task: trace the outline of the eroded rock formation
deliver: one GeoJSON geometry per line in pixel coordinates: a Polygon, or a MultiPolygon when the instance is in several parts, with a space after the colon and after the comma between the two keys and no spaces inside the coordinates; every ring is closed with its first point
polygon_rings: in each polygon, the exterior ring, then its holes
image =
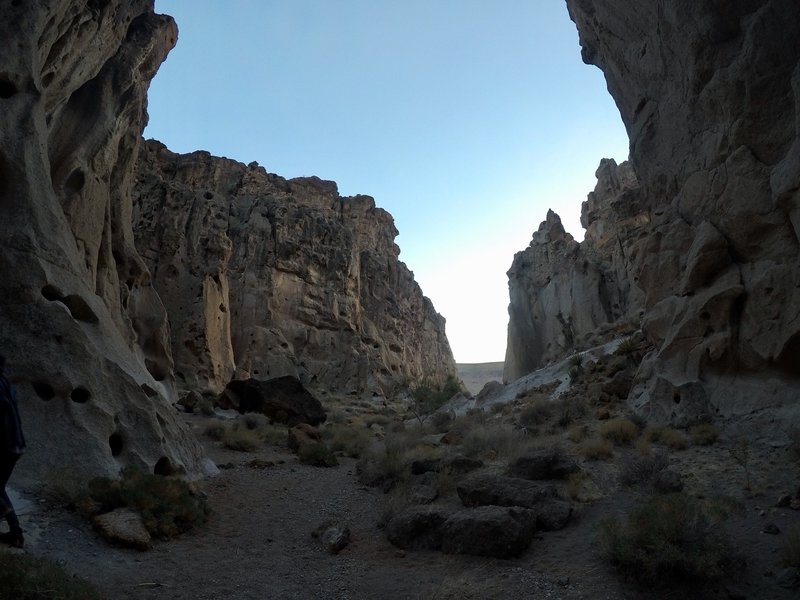
{"type": "MultiPolygon", "coordinates": [[[[636,229],[624,235],[608,230],[620,246],[626,280],[641,298],[642,328],[654,348],[639,370],[631,403],[656,418],[689,421],[708,414],[741,415],[771,406],[783,416],[798,419],[797,393],[800,385],[800,138],[800,5],[792,0],[714,2],[607,0],[566,0],[578,28],[585,61],[602,68],[631,140],[631,164],[639,185],[636,201],[642,208],[636,229]]],[[[585,252],[598,242],[589,222],[585,252]]]]}
{"type": "Polygon", "coordinates": [[[288,180],[268,172],[254,163],[247,165],[201,152],[184,155],[173,154],[158,142],[148,141],[139,159],[135,211],[136,241],[153,274],[154,283],[169,312],[178,385],[186,389],[220,391],[232,377],[265,379],[286,375],[298,376],[309,387],[327,392],[389,394],[401,385],[427,379],[436,384],[456,371],[444,328],[444,323],[402,262],[394,239],[397,233],[391,216],[367,196],[340,197],[335,183],[312,177],[288,180]]]}
{"type": "Polygon", "coordinates": [[[628,162],[618,165],[612,160],[603,160],[597,170],[598,184],[583,205],[581,220],[587,230],[584,242],[579,244],[562,226],[560,218],[551,211],[534,234],[530,246],[516,255],[508,273],[510,295],[508,340],[504,370],[504,381],[512,381],[572,351],[584,349],[619,331],[636,327],[641,317],[642,294],[629,272],[632,259],[626,253],[627,242],[640,236],[649,222],[649,215],[642,206],[640,186],[628,162]]]}
{"type": "Polygon", "coordinates": [[[114,474],[126,463],[163,471],[182,466],[190,473],[197,472],[200,451],[174,417],[172,363],[165,309],[150,282],[149,272],[134,247],[131,223],[131,194],[133,167],[146,117],[146,92],[150,79],[175,42],[177,31],[171,18],[154,14],[150,0],[95,2],[20,2],[2,1],[0,72],[0,239],[4,240],[0,260],[0,349],[10,360],[10,376],[18,388],[22,415],[30,448],[23,468],[17,469],[16,480],[34,479],[50,468],[114,474]]]}

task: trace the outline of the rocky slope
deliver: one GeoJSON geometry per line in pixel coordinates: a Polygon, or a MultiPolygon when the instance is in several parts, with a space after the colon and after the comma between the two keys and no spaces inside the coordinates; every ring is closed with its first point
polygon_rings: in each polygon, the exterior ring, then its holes
{"type": "Polygon", "coordinates": [[[186,389],[220,391],[231,377],[264,379],[292,374],[314,389],[342,393],[387,395],[399,386],[425,379],[440,383],[456,371],[444,328],[445,324],[398,257],[393,219],[368,196],[340,197],[335,183],[312,177],[288,180],[268,172],[254,163],[247,165],[201,152],[177,156],[157,142],[148,141],[138,163],[134,218],[137,244],[153,274],[154,285],[165,302],[170,319],[178,385],[186,389]]]}
{"type": "Polygon", "coordinates": [[[165,309],[150,282],[148,270],[134,247],[131,219],[132,172],[146,117],[146,92],[150,79],[175,42],[177,31],[171,18],[153,14],[151,1],[109,2],[25,2],[3,1],[0,33],[5,49],[0,55],[0,195],[0,279],[3,283],[0,305],[0,349],[10,360],[10,376],[17,386],[30,449],[15,480],[32,479],[53,467],[115,474],[121,465],[131,463],[162,471],[181,466],[191,473],[199,470],[200,449],[174,417],[172,363],[165,309]]]}
{"type": "MultiPolygon", "coordinates": [[[[595,279],[590,292],[569,306],[578,313],[586,314],[585,302],[600,308],[600,321],[622,319],[642,309],[641,326],[653,348],[640,369],[631,403],[655,418],[686,422],[709,414],[740,415],[768,407],[781,407],[779,415],[800,421],[796,397],[800,384],[800,255],[797,244],[800,227],[800,53],[800,6],[790,0],[769,0],[755,4],[742,1],[698,4],[691,1],[640,3],[629,0],[568,0],[569,13],[578,26],[584,60],[602,68],[631,140],[631,166],[637,182],[629,191],[608,198],[622,198],[632,218],[623,229],[593,226],[591,216],[607,210],[599,193],[584,206],[588,237],[570,262],[556,269],[552,279],[567,278],[595,251],[609,257],[601,238],[618,245],[614,281],[631,286],[619,317],[606,311],[608,279],[595,279]]],[[[523,355],[517,362],[525,366],[508,374],[510,379],[537,362],[523,355]]],[[[552,302],[551,318],[568,312],[562,305],[552,302]]],[[[537,346],[558,345],[558,331],[537,346]]],[[[511,328],[516,330],[515,303],[512,291],[511,328]]],[[[543,256],[547,249],[535,244],[534,255],[543,256]]],[[[547,285],[537,285],[535,294],[547,294],[547,285]]],[[[522,355],[510,342],[509,353],[522,355]]]]}

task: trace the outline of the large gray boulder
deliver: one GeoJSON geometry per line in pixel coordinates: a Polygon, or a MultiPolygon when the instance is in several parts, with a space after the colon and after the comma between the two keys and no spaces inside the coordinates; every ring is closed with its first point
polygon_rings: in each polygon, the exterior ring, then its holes
{"type": "Polygon", "coordinates": [[[530,545],[536,530],[536,516],[534,512],[523,508],[510,508],[494,506],[487,506],[473,509],[460,511],[450,516],[442,526],[442,549],[445,553],[456,554],[465,554],[503,558],[514,558],[522,554],[530,545]]]}

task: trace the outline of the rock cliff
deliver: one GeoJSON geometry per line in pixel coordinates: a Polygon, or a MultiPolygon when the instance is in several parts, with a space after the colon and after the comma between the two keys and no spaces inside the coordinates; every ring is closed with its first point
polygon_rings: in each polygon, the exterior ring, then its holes
{"type": "MultiPolygon", "coordinates": [[[[592,225],[590,216],[607,210],[590,199],[583,209],[589,230],[578,256],[593,252],[602,237],[616,238],[627,284],[631,286],[628,309],[642,310],[641,327],[654,348],[640,368],[631,403],[655,418],[688,421],[712,414],[734,416],[773,406],[783,416],[798,419],[797,393],[800,388],[800,257],[798,246],[800,218],[800,5],[791,0],[714,2],[658,1],[645,4],[631,0],[567,0],[570,14],[578,26],[584,61],[601,67],[630,137],[630,163],[637,182],[631,209],[636,227],[623,233],[592,225]]],[[[595,302],[601,306],[602,286],[596,287],[595,302]]]]}
{"type": "Polygon", "coordinates": [[[72,2],[3,0],[0,34],[5,49],[0,55],[0,237],[3,241],[0,264],[3,292],[0,296],[0,350],[9,358],[9,375],[17,386],[29,447],[24,468],[17,469],[16,480],[31,480],[51,468],[115,474],[123,464],[134,464],[163,473],[177,467],[196,474],[201,459],[199,450],[174,417],[172,363],[166,313],[150,281],[149,272],[135,249],[131,224],[133,168],[146,118],[146,92],[150,79],[176,40],[176,27],[171,18],[154,14],[150,0],[72,2]]]}
{"type": "Polygon", "coordinates": [[[138,164],[134,217],[136,242],[152,273],[154,284],[167,308],[172,329],[172,344],[179,388],[220,392],[231,377],[264,379],[292,374],[311,387],[324,392],[391,394],[398,386],[426,379],[437,383],[456,373],[443,322],[401,261],[394,239],[397,233],[391,216],[367,196],[340,197],[335,183],[313,177],[287,180],[267,172],[255,163],[247,165],[201,152],[184,155],[173,154],[158,142],[146,142],[138,164]]]}

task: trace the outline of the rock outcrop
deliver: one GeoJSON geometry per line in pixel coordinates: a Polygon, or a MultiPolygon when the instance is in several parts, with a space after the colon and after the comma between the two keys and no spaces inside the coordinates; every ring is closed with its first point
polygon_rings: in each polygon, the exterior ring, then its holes
{"type": "Polygon", "coordinates": [[[559,216],[551,211],[535,233],[528,248],[516,254],[508,274],[510,295],[508,339],[504,369],[504,382],[510,382],[570,352],[587,348],[616,331],[635,328],[640,321],[643,298],[642,293],[631,273],[631,257],[626,254],[627,241],[643,235],[650,217],[643,204],[640,187],[629,163],[618,165],[612,160],[603,160],[597,170],[598,184],[583,205],[581,221],[586,230],[585,242],[579,244],[563,227],[559,216]]]}
{"type": "Polygon", "coordinates": [[[148,141],[139,158],[134,216],[137,245],[152,271],[154,284],[166,306],[170,319],[178,385],[185,389],[220,391],[232,377],[266,379],[287,375],[298,377],[309,389],[348,394],[390,394],[399,386],[427,379],[436,384],[455,374],[455,366],[444,329],[444,319],[438,315],[402,262],[394,239],[397,233],[392,218],[368,196],[340,197],[335,183],[313,177],[288,180],[269,173],[254,163],[247,165],[201,152],[184,155],[173,154],[158,142],[148,141]]]}
{"type": "Polygon", "coordinates": [[[146,118],[146,91],[150,80],[177,38],[173,19],[154,14],[151,1],[24,2],[4,1],[0,32],[4,49],[0,56],[0,239],[4,240],[0,260],[0,350],[9,358],[10,376],[18,388],[21,412],[29,444],[24,468],[17,469],[16,481],[32,480],[48,469],[69,466],[75,470],[116,475],[121,465],[135,464],[150,470],[181,468],[192,474],[199,471],[200,450],[175,418],[171,355],[166,313],[134,244],[131,223],[133,168],[146,118]]]}
{"type": "MultiPolygon", "coordinates": [[[[640,324],[654,350],[644,358],[629,400],[636,408],[655,419],[687,422],[713,414],[733,417],[772,407],[783,417],[800,421],[797,394],[800,384],[800,35],[800,6],[792,0],[714,2],[658,1],[646,5],[632,0],[567,0],[570,14],[578,26],[584,61],[601,67],[630,137],[630,161],[637,183],[627,178],[633,227],[625,233],[592,225],[591,217],[609,209],[591,200],[584,207],[588,237],[567,269],[578,268],[583,256],[597,249],[601,238],[617,244],[624,269],[615,277],[629,285],[628,315],[643,311],[640,324]]],[[[594,306],[604,306],[599,285],[594,306]]],[[[551,278],[557,279],[567,273],[562,266],[551,278]]]]}

